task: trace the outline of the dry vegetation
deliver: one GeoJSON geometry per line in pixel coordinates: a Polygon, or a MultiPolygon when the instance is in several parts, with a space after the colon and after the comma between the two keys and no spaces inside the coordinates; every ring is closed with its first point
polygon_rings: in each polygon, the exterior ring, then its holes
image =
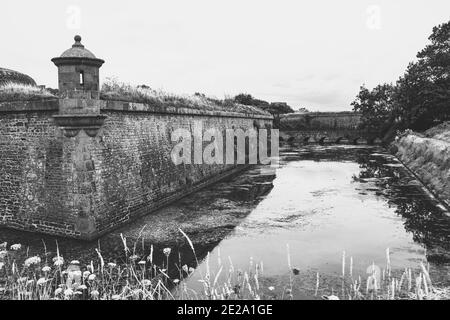
{"type": "Polygon", "coordinates": [[[450,143],[450,121],[441,124],[430,129],[425,132],[425,136],[431,138],[442,140],[447,142],[450,143]]]}
{"type": "Polygon", "coordinates": [[[265,112],[258,108],[251,106],[243,105],[235,103],[232,99],[227,99],[221,100],[208,97],[202,94],[188,95],[178,95],[165,92],[161,90],[155,90],[147,86],[133,86],[129,84],[122,83],[113,78],[107,78],[102,85],[101,94],[101,99],[108,100],[115,100],[142,103],[146,103],[154,105],[181,108],[187,108],[203,110],[237,112],[259,114],[264,114],[265,112]]]}
{"type": "Polygon", "coordinates": [[[14,101],[35,100],[47,98],[54,98],[55,96],[50,92],[44,88],[39,87],[30,85],[14,83],[7,83],[0,86],[0,102],[14,101]]]}
{"type": "MultiPolygon", "coordinates": [[[[205,258],[206,270],[197,269],[199,263],[196,258],[196,266],[176,265],[178,277],[169,277],[169,257],[172,253],[170,248],[163,249],[163,253],[167,259],[162,266],[155,265],[153,247],[149,248],[146,255],[136,253],[136,242],[131,250],[126,238],[122,237],[124,260],[124,264],[107,263],[97,248],[98,260],[82,266],[79,261],[66,262],[57,249],[55,257],[49,257],[45,251],[42,256],[29,256],[20,266],[16,259],[18,251],[27,249],[18,244],[0,244],[0,298],[20,300],[156,300],[179,299],[269,299],[274,298],[272,291],[282,292],[279,299],[294,299],[293,291],[299,272],[290,265],[290,255],[288,246],[288,264],[286,270],[289,274],[289,282],[281,288],[263,287],[262,282],[264,275],[262,263],[251,263],[247,270],[235,269],[231,259],[224,263],[218,258],[218,270],[212,271],[209,267],[209,255],[205,258]],[[195,271],[200,273],[202,289],[196,291],[189,288],[183,280],[192,276],[195,271]]],[[[387,261],[386,268],[379,277],[374,273],[364,280],[353,275],[353,258],[346,258],[344,252],[342,262],[342,287],[332,291],[341,293],[316,298],[332,300],[359,299],[449,299],[449,289],[438,289],[433,286],[426,267],[421,263],[418,273],[406,268],[399,279],[392,276],[389,260],[389,249],[386,253],[387,261]],[[346,267],[346,260],[351,263],[346,267]]],[[[184,236],[195,256],[195,250],[187,235],[180,231],[184,236]]],[[[321,285],[318,273],[315,291],[316,297],[321,285]]]]}

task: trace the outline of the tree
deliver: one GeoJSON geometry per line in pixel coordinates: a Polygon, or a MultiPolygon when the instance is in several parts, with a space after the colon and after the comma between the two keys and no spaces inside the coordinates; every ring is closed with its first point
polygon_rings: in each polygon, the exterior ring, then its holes
{"type": "Polygon", "coordinates": [[[268,106],[270,105],[267,101],[256,99],[249,94],[243,93],[240,94],[234,97],[234,101],[241,104],[246,105],[261,107],[264,106],[268,106]]]}
{"type": "Polygon", "coordinates": [[[355,101],[352,102],[353,110],[362,114],[360,128],[369,132],[384,135],[395,120],[393,116],[393,108],[394,104],[392,100],[393,98],[395,87],[391,84],[382,84],[384,85],[379,85],[372,90],[368,90],[365,86],[361,86],[355,101]]]}
{"type": "Polygon", "coordinates": [[[246,105],[253,105],[253,98],[250,94],[246,94],[243,93],[239,94],[234,97],[234,101],[241,104],[246,105]]]}
{"type": "Polygon", "coordinates": [[[270,107],[264,109],[274,115],[285,114],[289,113],[293,113],[294,111],[287,103],[277,102],[273,102],[275,103],[270,103],[270,107]]]}
{"type": "Polygon", "coordinates": [[[406,127],[416,130],[425,130],[437,124],[450,119],[450,21],[433,28],[434,29],[429,39],[431,43],[417,54],[418,61],[414,63],[410,63],[405,74],[397,83],[397,94],[396,98],[401,108],[402,118],[404,119],[406,127]]]}
{"type": "Polygon", "coordinates": [[[248,105],[258,107],[274,115],[289,113],[294,113],[293,109],[286,103],[278,102],[270,103],[266,101],[258,99],[255,99],[252,95],[244,93],[235,96],[234,99],[235,102],[245,105],[248,105]]]}
{"type": "Polygon", "coordinates": [[[309,113],[310,111],[310,110],[304,107],[302,107],[298,109],[297,112],[302,113],[309,113]]]}
{"type": "Polygon", "coordinates": [[[408,128],[418,131],[423,131],[442,122],[450,120],[450,21],[434,28],[429,38],[430,42],[426,47],[417,54],[417,61],[409,63],[404,75],[393,85],[387,84],[379,85],[371,91],[363,86],[352,105],[354,110],[362,113],[362,121],[361,128],[383,134],[390,132],[390,136],[395,130],[408,128]]]}

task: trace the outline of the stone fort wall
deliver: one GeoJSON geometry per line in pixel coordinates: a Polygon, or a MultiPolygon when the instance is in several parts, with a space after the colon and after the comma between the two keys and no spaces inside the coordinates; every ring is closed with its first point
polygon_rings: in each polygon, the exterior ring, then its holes
{"type": "Polygon", "coordinates": [[[343,112],[319,112],[286,114],[280,117],[280,129],[285,131],[294,130],[337,130],[341,129],[348,130],[356,130],[360,122],[361,116],[360,114],[348,111],[343,112]]]}
{"type": "Polygon", "coordinates": [[[97,100],[75,99],[54,99],[45,101],[23,102],[0,102],[0,225],[23,230],[33,231],[85,239],[92,239],[108,231],[214,182],[245,167],[245,165],[175,165],[171,158],[171,151],[176,142],[171,142],[171,133],[177,128],[185,128],[191,131],[197,121],[202,121],[203,130],[210,128],[223,129],[240,128],[244,130],[257,126],[262,127],[272,126],[272,117],[268,115],[196,110],[185,108],[157,108],[144,104],[97,100]],[[79,130],[77,134],[68,134],[54,118],[70,108],[70,114],[75,114],[78,105],[84,113],[96,113],[106,118],[100,128],[93,134],[87,130],[79,130]]]}
{"type": "Polygon", "coordinates": [[[293,141],[323,143],[351,143],[355,144],[359,143],[378,144],[382,142],[381,137],[379,137],[377,132],[370,132],[360,129],[361,118],[362,114],[348,111],[342,112],[322,112],[296,113],[281,115],[279,121],[280,135],[280,139],[284,141],[293,141]]]}

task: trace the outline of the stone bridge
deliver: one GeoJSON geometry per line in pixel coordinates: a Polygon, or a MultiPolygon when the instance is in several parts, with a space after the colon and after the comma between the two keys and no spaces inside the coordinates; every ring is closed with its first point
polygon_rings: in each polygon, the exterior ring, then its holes
{"type": "Polygon", "coordinates": [[[297,113],[281,115],[279,120],[280,134],[280,141],[292,141],[308,143],[308,142],[317,143],[368,144],[381,143],[381,139],[377,135],[358,129],[361,117],[359,113],[348,111],[343,112],[325,112],[297,113]]]}

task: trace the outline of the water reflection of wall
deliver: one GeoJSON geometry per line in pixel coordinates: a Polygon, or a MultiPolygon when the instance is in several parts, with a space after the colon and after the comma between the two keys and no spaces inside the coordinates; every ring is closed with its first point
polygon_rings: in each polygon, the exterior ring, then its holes
{"type": "Polygon", "coordinates": [[[407,170],[403,165],[399,165],[396,158],[388,155],[382,156],[377,154],[371,156],[370,154],[360,154],[357,159],[362,171],[354,179],[360,182],[367,182],[373,184],[376,188],[368,188],[369,190],[387,198],[390,206],[395,207],[395,212],[404,219],[404,224],[405,230],[412,233],[414,241],[423,244],[427,250],[427,256],[428,260],[437,262],[450,261],[450,218],[439,208],[437,200],[429,197],[423,187],[407,170]]]}
{"type": "Polygon", "coordinates": [[[443,124],[429,130],[423,135],[412,133],[401,137],[393,143],[392,149],[396,151],[396,155],[401,159],[406,166],[413,171],[430,190],[443,202],[450,208],[450,124],[443,124]]]}
{"type": "Polygon", "coordinates": [[[283,161],[302,160],[325,161],[356,161],[360,167],[360,173],[352,178],[363,188],[360,193],[371,193],[386,200],[391,207],[395,209],[396,214],[403,218],[405,230],[411,233],[414,241],[423,245],[427,250],[427,257],[429,261],[442,262],[450,262],[450,219],[439,207],[439,202],[430,197],[419,181],[400,163],[396,157],[389,154],[382,147],[354,146],[344,146],[340,147],[328,146],[300,147],[294,144],[283,144],[282,149],[285,154],[283,161]]]}

